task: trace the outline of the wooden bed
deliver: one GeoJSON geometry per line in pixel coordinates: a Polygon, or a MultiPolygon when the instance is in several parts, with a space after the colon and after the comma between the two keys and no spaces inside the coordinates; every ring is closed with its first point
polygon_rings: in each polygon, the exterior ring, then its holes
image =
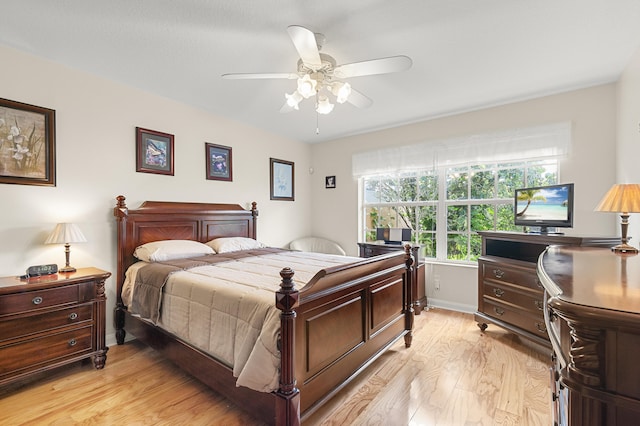
{"type": "Polygon", "coordinates": [[[186,371],[265,422],[280,425],[297,425],[354,378],[361,371],[403,336],[406,348],[411,346],[413,319],[411,284],[413,262],[408,246],[405,251],[366,259],[351,265],[323,269],[301,289],[293,288],[292,277],[295,272],[288,268],[281,270],[282,283],[273,301],[281,312],[281,336],[279,344],[281,353],[280,386],[276,392],[264,393],[237,386],[230,368],[158,327],[129,314],[122,300],[121,293],[127,268],[138,260],[133,256],[135,248],[142,244],[160,240],[185,239],[206,242],[219,237],[247,237],[255,239],[258,213],[255,202],[249,211],[237,205],[146,201],[137,209],[127,209],[124,196],[118,196],[114,212],[117,222],[117,301],[115,315],[117,344],[124,344],[125,330],[160,352],[186,371]]]}

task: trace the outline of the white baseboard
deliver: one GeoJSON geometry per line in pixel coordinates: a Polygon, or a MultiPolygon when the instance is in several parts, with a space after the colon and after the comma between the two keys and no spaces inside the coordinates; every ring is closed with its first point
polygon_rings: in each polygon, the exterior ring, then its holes
{"type": "Polygon", "coordinates": [[[462,304],[454,302],[448,300],[436,299],[430,297],[428,300],[428,307],[432,307],[445,309],[455,311],[474,314],[477,310],[477,306],[473,305],[462,304]]]}

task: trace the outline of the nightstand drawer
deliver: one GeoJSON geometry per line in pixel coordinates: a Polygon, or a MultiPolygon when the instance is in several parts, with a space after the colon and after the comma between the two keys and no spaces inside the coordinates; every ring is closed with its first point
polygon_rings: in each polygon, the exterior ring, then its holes
{"type": "Polygon", "coordinates": [[[79,293],[77,284],[58,288],[24,292],[0,296],[0,315],[18,313],[53,306],[72,303],[78,303],[79,293]]]}
{"type": "Polygon", "coordinates": [[[0,342],[7,341],[14,338],[28,336],[33,334],[46,332],[50,330],[92,320],[93,318],[93,304],[85,304],[55,311],[33,315],[25,316],[0,322],[0,342]]]}
{"type": "Polygon", "coordinates": [[[45,363],[50,363],[67,358],[81,355],[92,351],[92,339],[93,327],[89,326],[81,328],[26,341],[22,343],[0,347],[0,379],[4,375],[9,373],[14,374],[18,371],[27,367],[37,368],[38,364],[45,363]]]}

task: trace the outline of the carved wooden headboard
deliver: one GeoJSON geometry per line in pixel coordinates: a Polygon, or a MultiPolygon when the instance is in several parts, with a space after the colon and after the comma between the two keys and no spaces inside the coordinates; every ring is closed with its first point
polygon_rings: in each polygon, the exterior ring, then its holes
{"type": "Polygon", "coordinates": [[[126,205],[124,196],[116,196],[117,204],[113,211],[117,221],[117,294],[119,303],[121,290],[127,268],[137,261],[133,255],[135,248],[142,244],[154,241],[176,239],[193,240],[205,243],[213,239],[221,237],[241,237],[256,238],[258,209],[253,201],[251,210],[246,210],[239,205],[227,204],[173,202],[144,201],[138,209],[129,209],[126,205]]]}

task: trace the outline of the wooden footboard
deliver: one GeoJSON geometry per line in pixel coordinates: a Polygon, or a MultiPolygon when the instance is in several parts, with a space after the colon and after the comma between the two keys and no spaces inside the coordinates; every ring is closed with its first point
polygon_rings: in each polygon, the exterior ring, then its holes
{"type": "Polygon", "coordinates": [[[134,335],[156,349],[185,370],[266,422],[281,425],[297,425],[352,380],[365,368],[400,338],[404,336],[406,348],[411,345],[413,321],[411,281],[413,262],[409,245],[401,252],[365,259],[354,264],[325,269],[301,289],[295,289],[292,279],[295,272],[288,268],[281,270],[282,283],[275,297],[276,306],[281,310],[281,369],[279,389],[270,395],[235,386],[235,380],[230,369],[187,343],[145,321],[129,316],[120,296],[126,270],[134,260],[132,256],[135,247],[146,242],[164,239],[190,239],[203,242],[222,236],[242,236],[255,238],[257,213],[255,202],[250,211],[231,205],[183,203],[145,202],[138,210],[128,210],[124,197],[119,196],[114,213],[118,222],[118,261],[116,321],[116,336],[120,345],[124,342],[125,326],[134,335]]]}

